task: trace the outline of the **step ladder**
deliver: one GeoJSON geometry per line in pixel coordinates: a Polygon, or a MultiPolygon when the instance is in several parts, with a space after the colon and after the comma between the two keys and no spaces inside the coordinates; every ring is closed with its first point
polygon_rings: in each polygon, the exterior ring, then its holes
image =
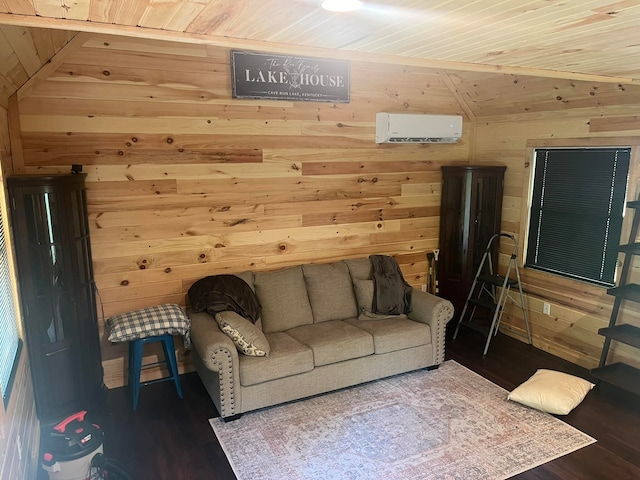
{"type": "Polygon", "coordinates": [[[483,353],[483,358],[486,356],[491,338],[497,334],[499,326],[507,301],[510,300],[522,308],[527,335],[528,343],[532,344],[528,313],[524,304],[524,298],[517,260],[517,240],[512,234],[500,233],[492,236],[488,243],[476,273],[464,307],[460,316],[453,337],[454,341],[457,337],[461,325],[486,335],[486,342],[483,353]],[[493,242],[505,238],[513,241],[513,247],[505,276],[495,274],[491,254],[494,247],[493,242]],[[492,313],[492,318],[490,326],[483,325],[473,321],[474,315],[478,306],[492,313]],[[519,301],[511,296],[511,292],[515,287],[519,294],[519,301]],[[515,271],[515,279],[510,277],[511,271],[515,271]],[[495,290],[499,287],[499,293],[495,290]]]}

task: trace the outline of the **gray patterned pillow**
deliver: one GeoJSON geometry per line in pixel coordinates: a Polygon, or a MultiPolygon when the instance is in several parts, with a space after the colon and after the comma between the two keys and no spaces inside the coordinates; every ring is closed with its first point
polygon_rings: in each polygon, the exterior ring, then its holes
{"type": "Polygon", "coordinates": [[[121,342],[168,334],[185,336],[185,345],[189,347],[189,337],[190,321],[183,309],[178,304],[162,304],[113,316],[107,319],[106,324],[110,332],[108,338],[109,342],[121,342]]]}
{"type": "Polygon", "coordinates": [[[215,318],[221,330],[228,336],[229,336],[236,346],[239,352],[249,356],[267,356],[270,352],[270,346],[262,331],[254,324],[233,311],[224,311],[216,314],[215,318]]]}

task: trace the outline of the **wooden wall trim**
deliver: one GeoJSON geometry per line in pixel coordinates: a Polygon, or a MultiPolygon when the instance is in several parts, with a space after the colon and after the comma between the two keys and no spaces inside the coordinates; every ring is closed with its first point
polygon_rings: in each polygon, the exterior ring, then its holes
{"type": "MultiPolygon", "coordinates": [[[[632,146],[628,176],[627,201],[640,200],[640,149],[637,144],[632,146]]],[[[623,223],[620,237],[622,242],[624,242],[629,238],[631,230],[633,217],[635,215],[626,213],[623,223]]],[[[620,275],[622,269],[619,267],[617,274],[620,275]]]]}
{"type": "Polygon", "coordinates": [[[475,122],[476,117],[472,109],[469,105],[465,98],[461,95],[458,89],[446,71],[439,71],[437,72],[442,78],[444,83],[458,102],[460,106],[468,117],[470,121],[475,122]]]}
{"type": "Polygon", "coordinates": [[[77,34],[59,51],[32,76],[30,77],[28,81],[19,88],[17,92],[18,102],[25,98],[39,85],[48,79],[49,76],[57,70],[68,56],[84,44],[93,35],[82,32],[77,34]]]}
{"type": "Polygon", "coordinates": [[[439,71],[437,72],[442,78],[444,83],[447,87],[469,119],[469,124],[470,134],[469,141],[470,145],[469,158],[469,164],[475,164],[475,153],[476,137],[477,125],[475,113],[450,77],[447,71],[439,71]]]}
{"type": "Polygon", "coordinates": [[[24,164],[24,159],[21,136],[21,131],[18,100],[16,93],[9,98],[8,121],[10,143],[12,162],[12,173],[19,173],[23,170],[24,164]]]}
{"type": "Polygon", "coordinates": [[[528,224],[530,205],[532,174],[534,147],[526,146],[525,153],[522,183],[522,193],[520,207],[520,218],[518,238],[518,244],[517,246],[519,254],[518,264],[521,269],[524,268],[524,259],[526,251],[525,247],[528,236],[528,224]]]}
{"type": "Polygon", "coordinates": [[[612,146],[636,146],[640,145],[640,136],[611,136],[607,137],[594,137],[572,138],[554,138],[532,139],[527,140],[526,146],[534,148],[557,147],[589,147],[612,146]]]}
{"type": "Polygon", "coordinates": [[[9,155],[10,151],[10,142],[9,131],[8,116],[8,112],[5,108],[0,106],[0,155],[9,155]]]}
{"type": "Polygon", "coordinates": [[[560,71],[526,67],[518,67],[450,61],[351,51],[292,45],[288,44],[218,36],[210,36],[188,33],[121,25],[105,24],[69,19],[50,18],[25,15],[0,13],[0,23],[10,25],[89,32],[186,43],[203,44],[229,48],[243,48],[260,51],[268,51],[274,53],[290,53],[323,56],[339,59],[352,59],[366,62],[434,68],[461,71],[513,74],[551,78],[561,78],[581,81],[626,84],[640,84],[640,80],[627,77],[609,76],[560,71]]]}

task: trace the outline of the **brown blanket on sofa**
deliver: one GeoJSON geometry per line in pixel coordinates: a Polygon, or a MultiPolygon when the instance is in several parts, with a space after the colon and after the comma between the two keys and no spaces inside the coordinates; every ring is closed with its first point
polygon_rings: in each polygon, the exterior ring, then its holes
{"type": "Polygon", "coordinates": [[[374,292],[372,310],[375,313],[388,314],[404,314],[410,312],[411,302],[411,294],[412,288],[405,280],[398,264],[394,257],[383,255],[370,255],[370,259],[372,263],[372,276],[374,284],[374,292]]]}
{"type": "Polygon", "coordinates": [[[258,299],[248,284],[240,278],[234,275],[214,275],[205,277],[195,282],[188,290],[188,296],[191,307],[195,312],[206,311],[212,315],[224,311],[233,311],[254,323],[261,317],[261,306],[258,299]]]}

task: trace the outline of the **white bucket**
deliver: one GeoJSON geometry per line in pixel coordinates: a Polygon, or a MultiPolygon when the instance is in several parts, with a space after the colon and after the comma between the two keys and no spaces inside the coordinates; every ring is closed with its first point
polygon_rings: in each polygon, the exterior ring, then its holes
{"type": "Polygon", "coordinates": [[[43,469],[48,472],[49,480],[90,480],[91,474],[90,470],[91,462],[94,456],[99,453],[103,453],[103,445],[101,444],[98,448],[88,453],[84,456],[73,460],[65,461],[58,461],[52,465],[42,465],[43,469]]]}

